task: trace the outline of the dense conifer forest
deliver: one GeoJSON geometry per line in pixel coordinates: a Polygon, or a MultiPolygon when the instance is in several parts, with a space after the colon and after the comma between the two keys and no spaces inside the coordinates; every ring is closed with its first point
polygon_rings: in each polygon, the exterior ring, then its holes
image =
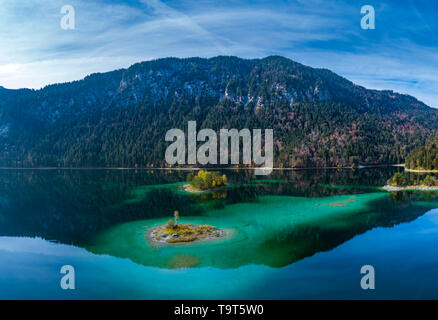
{"type": "Polygon", "coordinates": [[[438,141],[434,141],[430,142],[423,146],[416,148],[413,152],[409,154],[406,160],[405,166],[409,169],[420,170],[438,170],[438,141]]]}
{"type": "MultiPolygon", "coordinates": [[[[11,167],[147,167],[166,166],[164,155],[169,142],[165,142],[165,132],[172,128],[186,129],[188,120],[195,120],[200,128],[211,128],[217,132],[222,128],[274,129],[274,165],[280,167],[320,167],[403,163],[410,152],[438,135],[438,110],[429,107],[413,97],[389,91],[368,90],[326,69],[314,69],[277,55],[262,59],[241,59],[236,57],[194,58],[181,59],[169,58],[139,63],[127,69],[92,75],[75,82],[51,85],[39,90],[11,90],[0,88],[0,165],[11,167]]],[[[436,156],[427,154],[424,166],[437,167],[436,156]]]]}

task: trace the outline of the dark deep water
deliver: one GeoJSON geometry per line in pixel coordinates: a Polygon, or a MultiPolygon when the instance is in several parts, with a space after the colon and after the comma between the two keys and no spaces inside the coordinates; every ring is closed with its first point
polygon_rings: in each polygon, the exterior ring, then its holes
{"type": "Polygon", "coordinates": [[[224,170],[230,183],[230,188],[207,194],[188,194],[181,189],[188,171],[132,170],[0,170],[0,298],[38,298],[71,299],[81,298],[212,299],[288,299],[321,298],[325,299],[348,298],[438,298],[438,197],[438,192],[411,191],[388,193],[379,189],[398,168],[382,168],[275,171],[270,176],[256,176],[249,170],[224,170]],[[238,230],[234,238],[218,242],[154,249],[145,241],[142,226],[166,223],[175,209],[179,211],[182,220],[238,230]],[[76,290],[64,291],[59,286],[62,265],[74,265],[76,276],[76,290]],[[360,286],[362,265],[373,265],[376,273],[376,289],[364,291],[360,286]]]}

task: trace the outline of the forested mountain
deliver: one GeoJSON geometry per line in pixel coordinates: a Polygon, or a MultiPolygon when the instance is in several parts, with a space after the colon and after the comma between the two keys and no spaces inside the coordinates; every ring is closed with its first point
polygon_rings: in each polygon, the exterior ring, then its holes
{"type": "Polygon", "coordinates": [[[40,90],[14,90],[0,89],[0,165],[33,167],[48,166],[77,167],[145,167],[149,165],[163,166],[165,150],[169,143],[164,140],[166,131],[171,128],[186,129],[188,120],[196,120],[199,128],[211,128],[215,130],[222,128],[274,128],[274,158],[276,166],[293,167],[363,165],[397,163],[403,162],[408,153],[438,134],[438,110],[429,107],[412,97],[389,91],[367,90],[325,69],[314,69],[285,58],[277,56],[251,60],[222,56],[208,59],[196,58],[181,59],[168,58],[139,63],[127,69],[91,75],[79,81],[48,86],[40,90]]]}
{"type": "Polygon", "coordinates": [[[438,140],[430,142],[423,146],[417,148],[411,153],[408,156],[405,163],[406,168],[410,169],[423,170],[438,170],[438,140]]]}

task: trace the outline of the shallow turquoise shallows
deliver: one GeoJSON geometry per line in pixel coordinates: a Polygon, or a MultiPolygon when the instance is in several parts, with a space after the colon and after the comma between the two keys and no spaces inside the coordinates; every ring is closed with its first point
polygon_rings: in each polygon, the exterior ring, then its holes
{"type": "Polygon", "coordinates": [[[438,196],[438,192],[409,192],[387,193],[379,188],[398,168],[370,168],[360,170],[276,171],[267,179],[261,179],[246,171],[224,171],[230,183],[227,189],[203,194],[191,194],[183,191],[186,172],[176,171],[51,170],[29,171],[0,170],[0,299],[7,299],[248,299],[315,299],[438,298],[438,196]],[[151,227],[166,223],[175,209],[180,212],[180,222],[208,224],[231,231],[229,236],[223,239],[181,245],[159,246],[150,243],[146,236],[151,227]],[[373,265],[376,275],[375,290],[362,290],[360,283],[363,276],[360,271],[363,265],[373,265]],[[61,290],[62,265],[72,265],[75,271],[75,290],[61,290]]]}

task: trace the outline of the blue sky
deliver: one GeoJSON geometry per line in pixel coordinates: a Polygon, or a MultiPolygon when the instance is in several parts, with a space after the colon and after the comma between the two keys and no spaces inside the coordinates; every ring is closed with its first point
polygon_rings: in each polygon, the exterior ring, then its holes
{"type": "Polygon", "coordinates": [[[438,1],[419,0],[355,1],[302,0],[288,1],[259,1],[197,0],[187,1],[131,0],[127,1],[109,0],[2,0],[0,4],[0,85],[9,88],[38,88],[51,83],[70,81],[80,79],[93,72],[104,72],[119,68],[125,68],[136,62],[169,56],[184,57],[194,56],[209,57],[220,55],[234,55],[247,58],[255,58],[270,55],[281,55],[310,66],[327,68],[359,84],[370,88],[389,89],[413,95],[433,107],[438,107],[438,1]],[[363,5],[373,5],[376,12],[376,28],[372,30],[361,30],[360,23],[362,16],[360,10],[363,5]],[[75,30],[64,30],[60,27],[61,9],[65,5],[72,5],[75,9],[75,30]]]}

